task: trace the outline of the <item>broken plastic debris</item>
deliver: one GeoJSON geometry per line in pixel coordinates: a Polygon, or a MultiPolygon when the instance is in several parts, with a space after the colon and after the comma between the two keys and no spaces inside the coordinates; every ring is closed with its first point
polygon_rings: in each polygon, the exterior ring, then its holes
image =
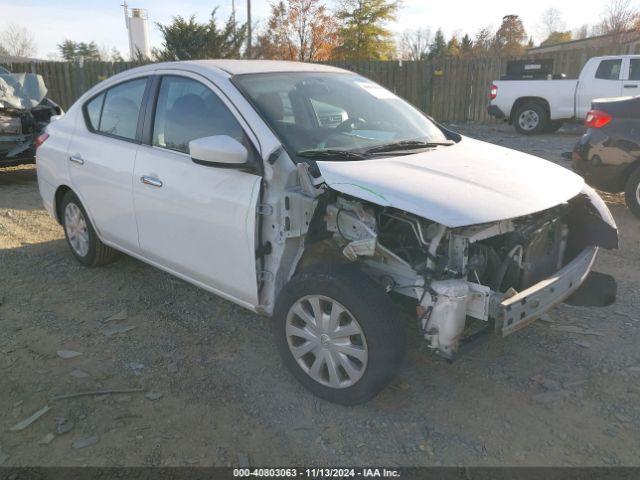
{"type": "Polygon", "coordinates": [[[88,447],[94,445],[98,442],[98,437],[96,436],[92,436],[88,437],[82,438],[72,443],[72,448],[76,449],[80,449],[88,447]]]}
{"type": "Polygon", "coordinates": [[[29,426],[37,420],[47,412],[50,409],[47,405],[23,421],[19,422],[10,429],[12,431],[19,431],[23,430],[29,426]]]}
{"type": "Polygon", "coordinates": [[[42,445],[46,445],[50,443],[54,440],[55,436],[51,433],[47,433],[45,436],[38,441],[38,444],[42,445]]]}
{"type": "Polygon", "coordinates": [[[158,392],[149,392],[144,396],[149,400],[154,401],[158,400],[162,397],[162,393],[158,392]]]}
{"type": "Polygon", "coordinates": [[[70,359],[82,355],[82,353],[80,352],[68,350],[58,350],[57,353],[58,357],[62,358],[63,359],[70,359]]]}
{"type": "Polygon", "coordinates": [[[74,378],[81,379],[87,378],[91,375],[90,374],[82,370],[78,369],[75,369],[70,372],[70,375],[74,377],[74,378]]]}
{"type": "Polygon", "coordinates": [[[72,430],[74,426],[74,422],[71,421],[67,419],[61,419],[61,421],[57,423],[56,428],[56,432],[61,435],[67,433],[72,430]]]}

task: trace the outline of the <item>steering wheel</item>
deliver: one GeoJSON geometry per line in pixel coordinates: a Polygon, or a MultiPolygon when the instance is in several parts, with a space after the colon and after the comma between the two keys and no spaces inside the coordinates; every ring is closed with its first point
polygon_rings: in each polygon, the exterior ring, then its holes
{"type": "Polygon", "coordinates": [[[366,125],[367,121],[360,117],[355,118],[350,118],[342,122],[337,126],[335,127],[334,131],[337,132],[343,132],[341,133],[353,131],[357,126],[362,125],[366,125]]]}

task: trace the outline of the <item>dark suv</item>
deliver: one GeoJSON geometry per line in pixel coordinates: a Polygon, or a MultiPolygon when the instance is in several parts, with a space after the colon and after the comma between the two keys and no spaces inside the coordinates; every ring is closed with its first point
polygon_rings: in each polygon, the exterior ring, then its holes
{"type": "Polygon", "coordinates": [[[612,193],[624,192],[627,205],[636,216],[640,217],[640,96],[594,101],[585,122],[588,129],[575,147],[572,155],[573,169],[585,178],[588,183],[598,189],[612,193]]]}

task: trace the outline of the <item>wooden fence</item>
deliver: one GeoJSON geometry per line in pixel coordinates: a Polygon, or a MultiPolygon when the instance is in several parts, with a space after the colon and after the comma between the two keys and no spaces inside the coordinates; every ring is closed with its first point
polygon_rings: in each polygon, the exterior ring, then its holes
{"type": "MultiPolygon", "coordinates": [[[[447,59],[439,61],[386,61],[330,62],[333,65],[354,71],[381,84],[438,120],[445,122],[488,122],[492,120],[486,112],[489,90],[492,80],[499,79],[506,69],[507,58],[481,58],[477,59],[447,59]]],[[[93,85],[117,73],[139,65],[132,62],[87,62],[80,64],[65,62],[8,63],[3,65],[14,73],[30,72],[42,75],[49,90],[48,96],[66,109],[83,93],[93,85]]],[[[593,56],[624,53],[624,47],[613,45],[596,49],[563,51],[541,54],[531,58],[550,58],[554,60],[554,71],[566,73],[569,78],[576,78],[585,62],[593,56]]]]}

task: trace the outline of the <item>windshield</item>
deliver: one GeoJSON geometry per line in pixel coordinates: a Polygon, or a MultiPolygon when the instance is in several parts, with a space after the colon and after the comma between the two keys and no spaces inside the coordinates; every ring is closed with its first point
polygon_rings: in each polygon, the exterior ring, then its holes
{"type": "Polygon", "coordinates": [[[335,156],[339,158],[356,159],[361,154],[376,150],[386,152],[395,149],[386,147],[393,145],[396,150],[413,150],[422,145],[447,144],[448,140],[440,129],[419,111],[389,91],[361,76],[345,73],[287,73],[239,75],[233,79],[284,143],[289,152],[300,158],[306,157],[335,156]]]}

